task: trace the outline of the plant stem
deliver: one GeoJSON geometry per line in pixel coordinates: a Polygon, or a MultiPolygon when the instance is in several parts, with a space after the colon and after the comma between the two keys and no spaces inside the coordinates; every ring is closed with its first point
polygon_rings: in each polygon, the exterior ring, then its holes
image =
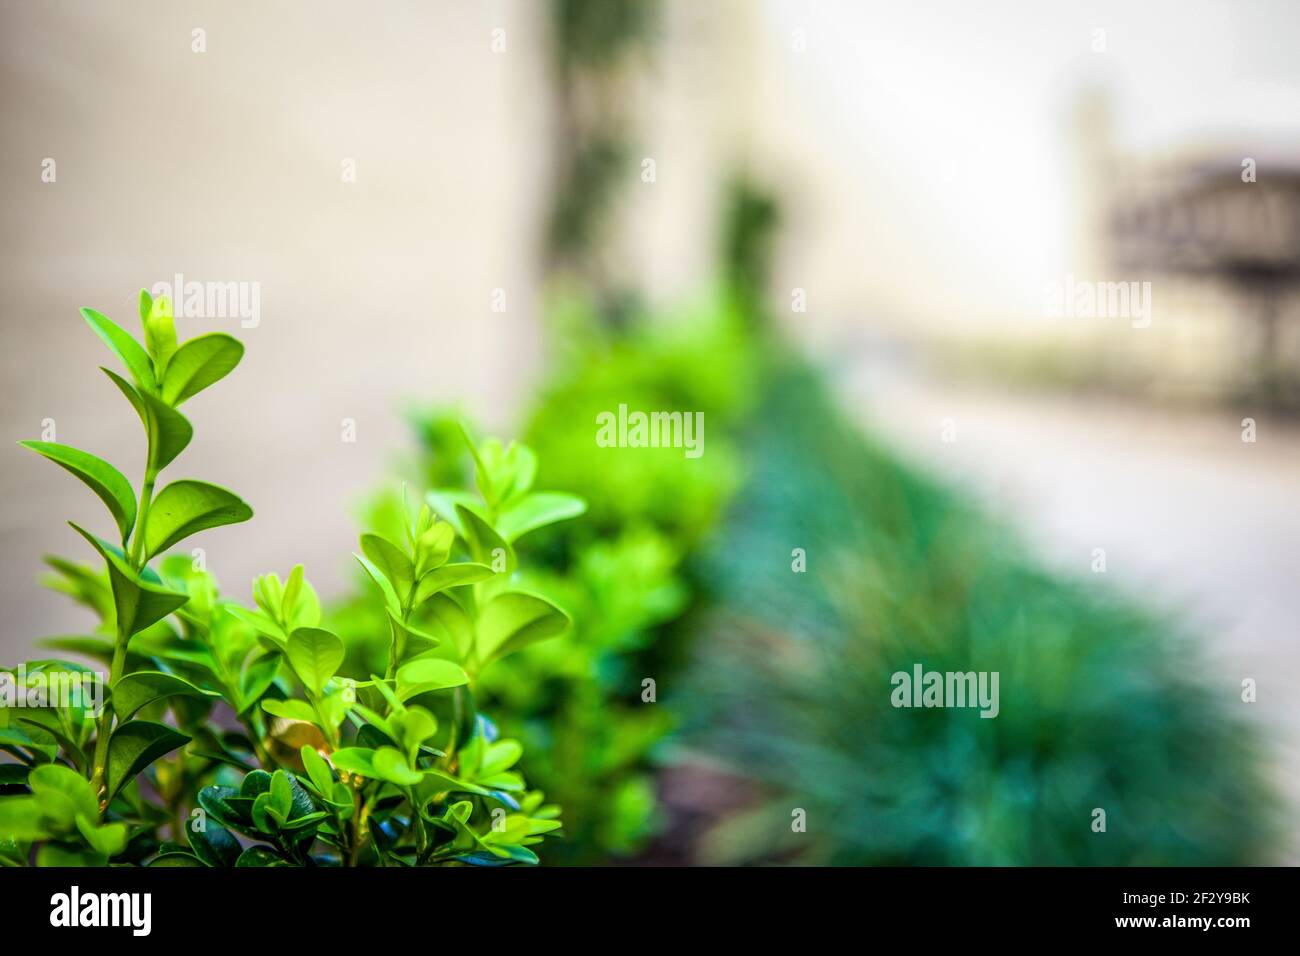
{"type": "Polygon", "coordinates": [[[457,748],[459,729],[463,713],[463,704],[462,687],[454,687],[452,691],[452,700],[453,712],[447,748],[442,758],[435,761],[454,773],[457,754],[457,748]]]}
{"type": "Polygon", "coordinates": [[[350,849],[347,859],[347,865],[355,867],[366,840],[366,816],[368,808],[366,806],[360,789],[353,789],[354,812],[352,819],[352,836],[350,849]]]}
{"type": "Polygon", "coordinates": [[[156,471],[150,469],[146,471],[131,549],[130,562],[133,568],[138,572],[141,568],[143,563],[142,556],[148,516],[151,505],[154,487],[157,476],[156,471]]]}
{"type": "MultiPolygon", "coordinates": [[[[113,723],[113,711],[111,705],[105,703],[99,721],[96,737],[90,781],[99,800],[101,817],[107,806],[107,800],[105,776],[108,753],[108,745],[113,723]]],[[[115,684],[125,665],[126,652],[129,636],[119,624],[109,676],[109,684],[110,688],[115,684]]]]}
{"type": "MultiPolygon", "coordinates": [[[[390,619],[390,628],[392,635],[390,646],[389,659],[385,677],[386,681],[395,679],[400,653],[403,648],[399,647],[401,629],[390,619]]],[[[403,625],[409,624],[410,619],[414,609],[409,602],[412,596],[408,595],[407,599],[401,604],[401,621],[403,625]]]]}
{"type": "Polygon", "coordinates": [[[332,722],[327,721],[319,705],[319,698],[310,691],[304,689],[305,694],[316,718],[319,727],[329,735],[328,744],[332,751],[340,748],[340,732],[338,727],[334,726],[332,722]]]}
{"type": "MultiPolygon", "coordinates": [[[[101,817],[107,808],[107,797],[105,780],[109,740],[113,726],[113,712],[111,706],[106,704],[99,720],[94,751],[92,771],[90,781],[99,800],[101,817]]],[[[157,472],[147,467],[145,475],[130,554],[130,565],[138,573],[143,564],[143,545],[157,472]]],[[[116,685],[124,670],[128,643],[131,636],[119,619],[117,623],[117,634],[108,679],[110,689],[116,685]]]]}
{"type": "Polygon", "coordinates": [[[390,681],[395,679],[396,671],[396,665],[398,654],[398,633],[396,624],[390,621],[390,628],[392,631],[392,639],[390,643],[390,647],[388,664],[385,673],[385,680],[390,681]]]}
{"type": "Polygon", "coordinates": [[[428,841],[423,819],[420,810],[420,805],[417,800],[414,788],[407,788],[406,796],[412,810],[412,824],[415,830],[417,859],[425,853],[428,841]]]}

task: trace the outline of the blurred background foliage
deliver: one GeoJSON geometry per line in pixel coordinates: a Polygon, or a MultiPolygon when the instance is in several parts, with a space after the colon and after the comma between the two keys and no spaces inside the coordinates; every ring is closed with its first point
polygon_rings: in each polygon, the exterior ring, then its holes
{"type": "MultiPolygon", "coordinates": [[[[588,501],[588,514],[538,533],[525,546],[525,585],[558,601],[575,619],[569,635],[539,643],[502,662],[481,684],[482,704],[505,732],[530,747],[529,780],[566,808],[566,838],[547,862],[597,862],[632,856],[660,826],[653,769],[662,754],[661,743],[678,722],[676,709],[645,698],[647,677],[657,689],[679,671],[685,653],[672,627],[700,597],[684,560],[701,546],[743,480],[740,451],[730,439],[755,397],[753,344],[734,309],[717,296],[666,321],[634,320],[615,329],[602,321],[595,306],[571,297],[555,308],[556,341],[565,343],[555,377],[542,391],[521,434],[542,461],[537,487],[578,493],[588,501]],[[634,408],[687,408],[705,412],[705,455],[688,460],[679,449],[598,448],[592,438],[596,415],[623,402],[634,408]]],[[[411,415],[417,454],[401,470],[412,498],[433,487],[463,485],[469,466],[454,410],[433,409],[411,415]]],[[[383,610],[359,580],[356,596],[336,607],[331,620],[352,646],[383,656],[383,610]]],[[[400,493],[392,481],[365,506],[361,521],[369,528],[388,528],[400,512],[400,493]]]]}
{"type": "MultiPolygon", "coordinates": [[[[1279,807],[1264,778],[1265,755],[1258,731],[1232,713],[1235,688],[1212,690],[1196,642],[1171,622],[1040,571],[1014,537],[954,491],[918,475],[875,444],[841,413],[817,369],[796,354],[764,317],[766,261],[779,217],[775,198],[738,176],[723,217],[719,291],[674,315],[637,314],[608,323],[594,300],[564,286],[551,309],[552,376],[539,391],[520,432],[543,462],[537,487],[577,492],[589,501],[589,514],[538,535],[523,566],[535,568],[527,582],[573,613],[573,630],[505,661],[482,691],[503,732],[526,742],[531,781],[565,807],[566,836],[547,857],[550,863],[655,862],[984,865],[1218,865],[1267,861],[1280,829],[1279,807]],[[599,448],[592,439],[597,414],[624,403],[634,408],[703,410],[706,454],[690,460],[678,449],[599,448]],[[938,671],[999,671],[1002,712],[990,721],[969,709],[901,710],[890,706],[890,674],[916,664],[938,671]],[[793,548],[806,552],[808,572],[792,571],[793,548]],[[1106,811],[1106,833],[1091,831],[1095,807],[1106,811]],[[807,833],[790,826],[796,808],[807,812],[807,833]],[[655,680],[656,701],[641,698],[646,677],[655,680]]],[[[404,474],[417,488],[462,483],[467,467],[451,410],[413,415],[418,452],[404,474]]],[[[392,492],[377,497],[366,522],[381,526],[394,506],[392,492]]],[[[377,610],[359,595],[348,612],[378,620],[377,610]]]]}
{"type": "MultiPolygon", "coordinates": [[[[544,463],[537,487],[578,492],[590,502],[590,514],[538,535],[523,566],[538,568],[526,581],[573,613],[574,629],[506,661],[482,691],[503,732],[526,742],[531,780],[566,808],[566,841],[558,842],[548,861],[796,862],[846,864],[1236,864],[1266,860],[1278,832],[1278,808],[1263,779],[1264,754],[1258,733],[1232,713],[1234,688],[1211,690],[1195,642],[1170,622],[1037,570],[1016,539],[950,490],[921,477],[873,444],[839,412],[816,371],[738,312],[743,296],[721,295],[673,320],[609,331],[589,308],[571,301],[557,310],[570,353],[540,395],[522,432],[544,463]],[[707,454],[693,461],[674,449],[598,449],[591,437],[596,414],[621,402],[640,407],[705,410],[707,454]],[[890,675],[918,663],[933,671],[1000,671],[1001,713],[989,721],[966,709],[898,710],[889,705],[890,675]],[[794,808],[808,811],[808,833],[791,832],[794,808]],[[807,553],[808,573],[791,571],[795,546],[807,553]],[[1104,836],[1089,829],[1098,806],[1108,814],[1104,836]],[[657,701],[641,699],[646,676],[656,680],[657,701]]],[[[465,472],[464,456],[452,440],[455,412],[416,416],[419,455],[406,480],[441,485],[465,472]]],[[[378,612],[363,589],[348,608],[354,633],[383,633],[378,612]]],[[[394,502],[390,491],[373,504],[366,524],[381,527],[394,502]]]]}
{"type": "Polygon", "coordinates": [[[1264,781],[1265,753],[1257,731],[1237,715],[1235,685],[1212,687],[1196,644],[1173,624],[1037,570],[1013,536],[968,505],[958,493],[921,478],[867,440],[837,409],[813,368],[778,356],[769,367],[761,405],[742,439],[751,476],[697,564],[710,596],[682,704],[690,714],[682,739],[761,786],[698,841],[697,859],[710,862],[793,861],[840,864],[1013,865],[1231,865],[1267,860],[1279,831],[1279,808],[1264,781]],[[1001,711],[993,720],[964,709],[896,710],[889,701],[890,675],[918,663],[928,671],[1000,671],[1001,711]],[[808,573],[791,573],[791,544],[807,550],[808,573]],[[791,832],[792,808],[807,810],[808,833],[791,832]],[[1106,811],[1106,833],[1090,830],[1094,807],[1106,811]]]}
{"type": "MultiPolygon", "coordinates": [[[[548,854],[549,863],[648,862],[891,864],[1234,864],[1266,860],[1280,824],[1258,733],[1230,712],[1233,696],[1212,692],[1195,642],[1172,623],[1039,571],[1015,538],[954,491],[919,476],[875,444],[841,413],[819,371],[800,356],[769,320],[773,250],[781,220],[779,199],[740,167],[721,185],[716,290],[672,314],[651,314],[626,282],[603,238],[634,159],[635,131],[628,96],[637,65],[654,55],[657,3],[557,0],[552,5],[552,67],[560,119],[551,225],[547,238],[549,374],[523,418],[520,434],[543,463],[537,486],[580,494],[589,513],[536,535],[527,547],[528,582],[572,613],[575,627],[502,663],[481,689],[504,734],[524,740],[531,782],[565,807],[565,837],[548,854]],[[890,706],[890,674],[916,664],[938,671],[1000,671],[1001,713],[990,721],[967,709],[901,710],[890,706]],[[706,454],[690,460],[678,449],[600,448],[593,439],[597,415],[620,407],[703,411],[706,454]],[[1092,832],[1093,808],[1106,810],[1106,834],[1092,832]],[[795,547],[807,554],[808,572],[791,570],[795,547]],[[807,833],[790,826],[796,808],[807,812],[807,833]],[[644,700],[645,679],[654,680],[655,700],[644,700]]],[[[416,453],[401,472],[414,491],[466,484],[468,468],[453,409],[426,409],[412,415],[416,453]]],[[[378,609],[363,589],[337,612],[357,635],[383,632],[378,609]]],[[[376,495],[363,520],[380,528],[397,513],[392,490],[376,495]]]]}

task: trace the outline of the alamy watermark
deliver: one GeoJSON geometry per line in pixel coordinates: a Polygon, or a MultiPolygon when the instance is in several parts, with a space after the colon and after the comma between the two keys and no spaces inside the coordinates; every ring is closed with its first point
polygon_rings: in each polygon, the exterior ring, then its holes
{"type": "Polygon", "coordinates": [[[161,281],[154,284],[150,291],[154,297],[164,296],[172,300],[175,318],[199,318],[238,319],[242,328],[256,328],[260,323],[260,282],[250,281],[203,282],[186,279],[183,274],[175,274],[171,281],[161,281]]]}
{"type": "Polygon", "coordinates": [[[603,411],[596,416],[596,443],[599,448],[682,448],[686,458],[700,458],[704,450],[704,412],[629,411],[627,404],[619,404],[617,412],[603,411]]]}
{"type": "Polygon", "coordinates": [[[51,926],[59,928],[94,927],[128,927],[136,937],[148,936],[151,931],[152,895],[147,892],[98,893],[81,891],[78,885],[72,885],[68,893],[55,893],[50,900],[51,910],[49,920],[51,926]]]}
{"type": "Polygon", "coordinates": [[[1048,282],[1044,289],[1044,314],[1052,318],[1120,318],[1129,319],[1133,328],[1148,328],[1151,324],[1151,281],[1080,281],[1068,274],[1062,282],[1048,282]]]}
{"type": "Polygon", "coordinates": [[[924,671],[921,663],[913,665],[912,672],[898,671],[891,676],[891,704],[896,708],[954,708],[979,707],[980,717],[989,719],[997,717],[1000,711],[999,692],[999,672],[952,672],[924,671]]]}
{"type": "Polygon", "coordinates": [[[39,670],[28,672],[25,663],[14,670],[0,671],[0,708],[75,708],[88,710],[99,715],[105,699],[105,676],[94,671],[66,670],[39,670]]]}

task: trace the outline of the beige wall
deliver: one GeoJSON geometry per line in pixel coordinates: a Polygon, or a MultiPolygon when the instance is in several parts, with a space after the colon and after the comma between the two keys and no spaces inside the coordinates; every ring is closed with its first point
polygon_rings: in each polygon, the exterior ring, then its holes
{"type": "MultiPolygon", "coordinates": [[[[107,455],[137,479],[143,447],[131,411],[94,368],[111,360],[75,311],[88,304],[132,325],[134,290],[180,273],[193,280],[260,283],[261,324],[243,331],[248,357],[232,379],[188,405],[198,438],[171,473],[228,483],[257,509],[253,524],[205,534],[210,567],[240,597],[255,574],[301,561],[327,593],[347,580],[355,530],[348,508],[406,442],[398,408],[404,399],[458,398],[503,429],[541,372],[537,254],[549,185],[550,125],[542,0],[215,3],[0,0],[4,148],[0,152],[0,326],[4,333],[0,460],[0,601],[8,612],[0,658],[12,658],[38,634],[84,627],[85,617],[33,583],[44,551],[88,556],[63,520],[103,521],[98,503],[71,478],[11,444],[54,420],[58,439],[107,455]],[[341,442],[341,419],[356,419],[357,443],[341,442]],[[206,29],[207,53],[192,53],[192,29],[206,29]],[[358,182],[341,182],[343,159],[356,159],[358,182]],[[57,162],[57,183],[41,182],[43,159],[57,162]],[[506,313],[490,311],[494,288],[506,289],[506,313]],[[506,52],[491,52],[493,28],[505,29],[506,52]]],[[[668,0],[661,49],[631,95],[642,154],[657,160],[657,182],[648,186],[631,169],[616,241],[630,273],[661,301],[692,294],[713,275],[720,179],[742,163],[778,187],[785,213],[776,290],[806,289],[810,311],[785,318],[798,337],[827,348],[879,327],[1042,335],[1042,284],[1079,270],[1079,195],[1070,158],[1071,111],[1081,89],[1100,84],[1113,98],[1118,146],[1138,152],[1197,140],[1300,145],[1300,24],[1282,0],[1039,3],[1035,0],[904,4],[850,0],[668,0]],[[1107,52],[1089,50],[1096,27],[1107,29],[1107,52]]],[[[235,326],[235,321],[183,320],[185,333],[235,326]]]]}
{"type": "MultiPolygon", "coordinates": [[[[78,306],[93,305],[136,332],[135,291],[180,272],[190,279],[261,283],[261,324],[238,332],[248,346],[245,361],[230,379],[186,405],[197,438],[166,475],[214,480],[240,492],[257,512],[252,524],[205,533],[209,565],[232,593],[246,598],[253,575],[300,561],[327,591],[345,581],[356,539],[349,508],[406,440],[398,403],[407,398],[461,398],[483,418],[504,424],[539,369],[534,254],[546,169],[548,127],[540,87],[537,5],[530,3],[87,3],[6,1],[1,5],[5,139],[0,171],[3,194],[3,438],[0,448],[0,603],[7,610],[0,659],[11,660],[41,634],[84,628],[87,617],[35,584],[43,552],[90,557],[64,520],[71,518],[108,531],[101,505],[72,478],[12,443],[40,436],[43,420],[53,418],[59,440],[105,455],[138,483],[143,444],[133,412],[96,368],[114,361],[78,316],[78,306]],[[491,30],[506,28],[507,54],[491,53],[491,30]],[[342,184],[341,161],[356,158],[357,183],[342,184]],[[192,28],[206,29],[207,53],[191,52],[192,28]],[[506,313],[490,311],[491,289],[506,289],[506,313]],[[341,441],[343,418],[356,420],[357,442],[341,441]],[[57,182],[40,181],[45,157],[56,160],[57,182]]],[[[180,321],[182,336],[239,324],[231,318],[180,321]]]]}

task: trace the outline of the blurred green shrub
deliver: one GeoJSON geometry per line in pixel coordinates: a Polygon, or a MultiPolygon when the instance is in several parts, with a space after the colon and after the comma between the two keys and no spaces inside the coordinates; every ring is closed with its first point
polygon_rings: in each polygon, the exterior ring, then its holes
{"type": "MultiPolygon", "coordinates": [[[[523,585],[564,605],[575,622],[568,635],[524,649],[485,675],[479,689],[504,734],[521,739],[531,755],[530,777],[566,807],[564,851],[547,855],[548,862],[597,862],[635,853],[654,832],[657,822],[652,768],[657,747],[674,727],[673,710],[658,694],[671,692],[675,658],[664,629],[690,607],[694,585],[683,570],[683,559],[715,526],[743,477],[738,452],[730,437],[753,397],[753,345],[724,297],[711,297],[677,315],[640,318],[619,329],[610,329],[587,299],[561,299],[551,313],[556,351],[551,374],[529,416],[524,437],[542,462],[537,487],[566,487],[588,502],[588,514],[530,536],[523,585]],[[648,410],[704,412],[707,452],[696,460],[673,448],[601,448],[596,445],[597,415],[621,405],[648,410]],[[654,680],[655,700],[647,701],[646,679],[654,680]]],[[[464,487],[470,470],[455,412],[429,410],[412,416],[418,451],[407,478],[420,489],[464,487]]],[[[363,590],[333,610],[330,623],[355,647],[382,622],[382,612],[363,590]]],[[[364,523],[383,532],[401,514],[399,497],[387,492],[370,501],[364,523]]]]}
{"type": "Polygon", "coordinates": [[[702,842],[704,861],[959,865],[1221,865],[1265,862],[1277,833],[1277,807],[1265,782],[1259,736],[1240,714],[1237,678],[1211,675],[1175,625],[1034,570],[1015,542],[948,490],[920,478],[875,446],[839,413],[816,373],[795,361],[775,359],[744,445],[752,474],[701,565],[716,603],[698,640],[688,739],[761,785],[702,842]],[[1000,671],[1000,715],[987,721],[968,709],[894,709],[889,675],[917,663],[929,671],[1000,671]],[[793,573],[791,551],[806,549],[807,573],[793,573]],[[1093,808],[1106,810],[1107,832],[1092,832],[1093,808]],[[793,809],[806,810],[807,831],[792,832],[793,809]]]}
{"type": "MultiPolygon", "coordinates": [[[[682,744],[671,759],[693,753],[735,769],[741,782],[713,793],[706,815],[720,820],[691,851],[698,861],[858,864],[1222,864],[1266,861],[1277,830],[1276,803],[1263,779],[1258,735],[1234,713],[1236,682],[1213,687],[1190,642],[1170,623],[1035,570],[1015,541],[952,493],[904,468],[839,413],[816,372],[783,352],[753,321],[752,298],[721,296],[657,323],[643,318],[613,329],[582,299],[563,300],[550,314],[558,353],[523,432],[542,462],[536,486],[571,490],[589,502],[588,514],[530,536],[523,585],[567,608],[574,620],[569,635],[525,649],[484,676],[478,691],[506,734],[528,747],[531,779],[565,807],[565,836],[546,857],[550,863],[601,862],[642,851],[660,823],[654,778],[669,738],[682,744]],[[890,705],[890,675],[920,662],[926,670],[1000,672],[1000,715],[989,721],[966,709],[897,710],[890,705]],[[707,452],[692,460],[677,449],[600,448],[595,441],[597,415],[619,406],[705,412],[707,452]],[[792,549],[807,552],[808,573],[792,573],[792,549]],[[807,833],[792,832],[791,811],[807,811],[807,833]],[[1107,833],[1090,828],[1098,806],[1107,813],[1107,833]],[[656,681],[656,703],[641,698],[647,677],[656,681]]],[[[419,451],[409,479],[423,489],[466,486],[471,470],[453,413],[415,415],[419,451]]],[[[373,610],[361,598],[336,611],[334,627],[364,631],[373,610]]],[[[370,508],[373,527],[400,513],[395,500],[380,498],[370,508]]]]}

